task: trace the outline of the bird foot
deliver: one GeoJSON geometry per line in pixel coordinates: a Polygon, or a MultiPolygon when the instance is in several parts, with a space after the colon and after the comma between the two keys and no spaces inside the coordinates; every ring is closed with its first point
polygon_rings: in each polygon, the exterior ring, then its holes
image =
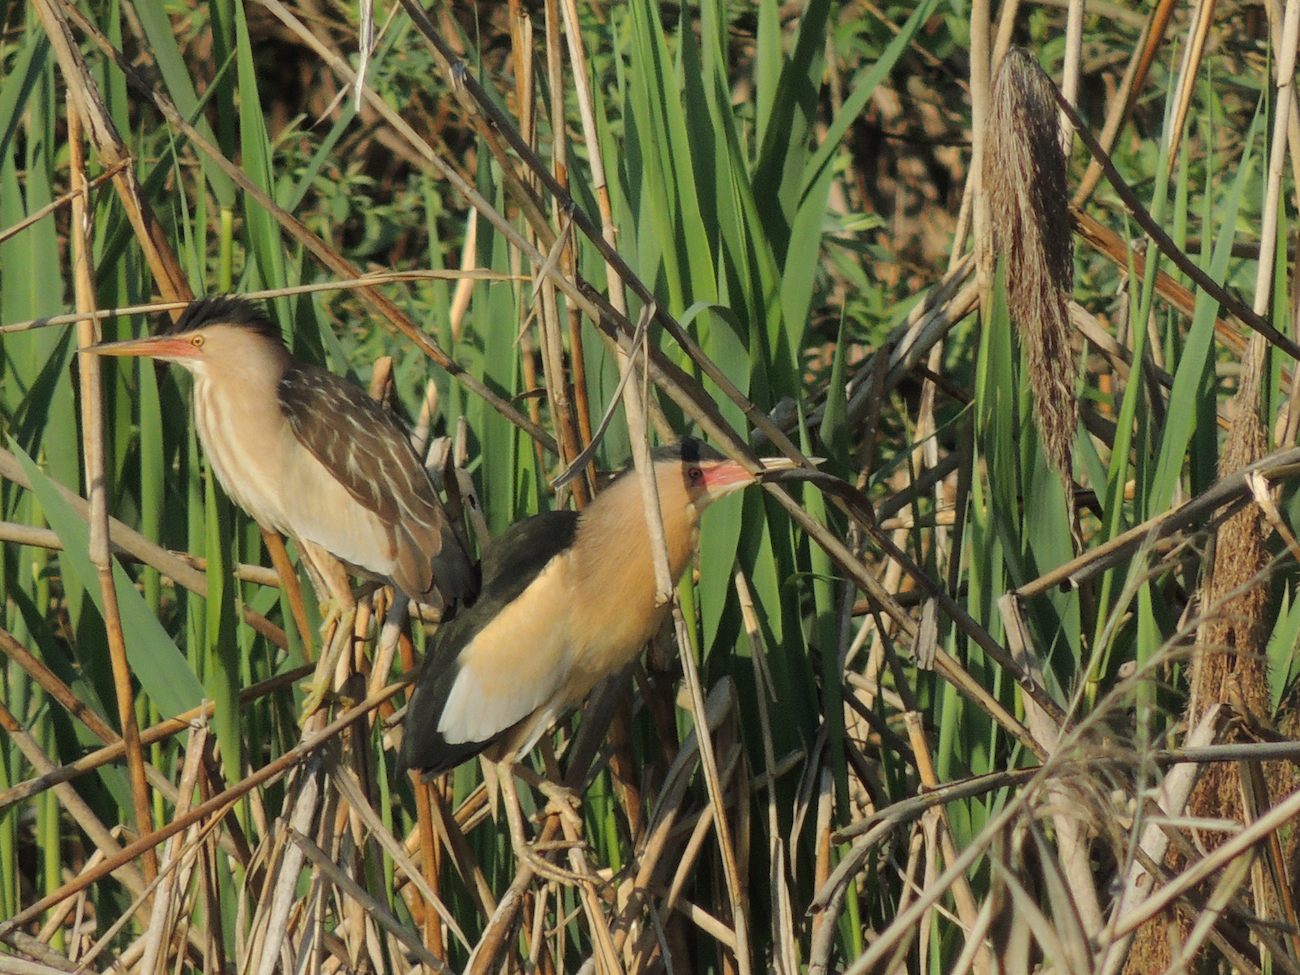
{"type": "Polygon", "coordinates": [[[302,685],[306,695],[299,721],[299,727],[304,727],[314,714],[328,703],[332,703],[338,699],[333,690],[333,682],[330,676],[323,679],[315,679],[302,685]]]}
{"type": "Polygon", "coordinates": [[[541,793],[549,800],[545,809],[540,812],[538,816],[543,817],[553,813],[564,816],[580,828],[582,823],[576,812],[581,808],[581,796],[572,790],[540,775],[532,769],[520,763],[516,763],[511,767],[514,774],[541,793]]]}
{"type": "Polygon", "coordinates": [[[351,598],[345,602],[334,596],[327,596],[319,602],[318,607],[323,617],[318,631],[323,645],[327,645],[332,640],[336,627],[349,615],[355,616],[356,600],[351,598]]]}
{"type": "Polygon", "coordinates": [[[546,807],[540,814],[540,819],[553,814],[562,817],[575,832],[580,834],[583,828],[583,822],[580,814],[581,798],[571,790],[551,783],[545,783],[539,788],[548,801],[546,807]]]}
{"type": "Polygon", "coordinates": [[[305,685],[306,695],[300,720],[300,727],[332,696],[335,683],[335,672],[345,652],[351,645],[357,605],[340,606],[333,600],[328,600],[327,622],[321,625],[324,648],[310,683],[305,685]]]}
{"type": "Polygon", "coordinates": [[[332,692],[331,684],[327,683],[323,685],[313,681],[302,685],[306,695],[299,721],[299,726],[302,727],[317,711],[321,709],[332,692]]]}
{"type": "MultiPolygon", "coordinates": [[[[557,850],[571,849],[583,845],[582,841],[556,841],[533,843],[528,840],[524,830],[523,815],[514,781],[514,772],[527,771],[527,778],[535,778],[535,774],[512,761],[502,761],[498,782],[513,847],[520,861],[528,865],[537,875],[549,880],[571,886],[594,883],[594,879],[552,864],[543,854],[557,850]]],[[[580,830],[582,825],[575,808],[558,793],[567,793],[576,802],[576,796],[561,787],[552,786],[555,796],[550,796],[558,814],[566,818],[580,830]]],[[[545,795],[547,789],[539,782],[545,795]]]]}
{"type": "Polygon", "coordinates": [[[327,707],[333,707],[341,712],[359,703],[359,699],[354,695],[335,690],[332,683],[318,684],[313,680],[302,685],[305,695],[303,708],[299,723],[300,728],[305,726],[312,715],[327,707]]]}
{"type": "Polygon", "coordinates": [[[537,875],[545,879],[569,886],[594,885],[595,879],[561,867],[546,858],[545,853],[567,850],[583,846],[583,841],[552,841],[544,843],[529,843],[521,834],[516,835],[512,827],[512,841],[517,857],[537,875]]]}

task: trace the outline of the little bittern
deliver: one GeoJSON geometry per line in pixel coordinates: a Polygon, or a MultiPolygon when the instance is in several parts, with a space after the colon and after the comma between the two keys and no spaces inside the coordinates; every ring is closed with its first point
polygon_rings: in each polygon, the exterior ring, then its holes
{"type": "MultiPolygon", "coordinates": [[[[408,707],[401,756],[401,767],[433,774],[453,767],[494,743],[522,756],[564,711],[579,704],[599,681],[628,665],[665,619],[669,606],[656,604],[656,582],[641,489],[635,475],[621,475],[581,513],[556,510],[517,523],[487,545],[482,562],[482,589],[476,603],[462,608],[436,632],[419,673],[408,707]]],[[[755,476],[702,443],[688,438],[654,453],[654,468],[671,573],[676,582],[696,550],[700,512],[713,501],[756,482],[755,476]]],[[[763,461],[771,469],[792,467],[788,460],[763,461]]]]}
{"type": "Polygon", "coordinates": [[[88,351],[111,356],[146,356],[179,364],[194,375],[194,420],[207,458],[227,494],[262,526],[322,548],[361,573],[387,580],[412,599],[428,598],[436,589],[447,602],[472,597],[477,589],[477,574],[425,470],[397,419],[358,387],[321,368],[292,358],[275,326],[255,304],[237,297],[212,297],[193,302],[174,325],[153,337],[98,345],[88,351]]]}

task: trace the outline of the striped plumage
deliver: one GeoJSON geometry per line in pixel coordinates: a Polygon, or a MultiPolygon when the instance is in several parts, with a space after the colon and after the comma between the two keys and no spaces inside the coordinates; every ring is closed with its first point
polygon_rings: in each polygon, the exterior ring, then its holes
{"type": "Polygon", "coordinates": [[[429,598],[436,590],[448,601],[471,598],[477,590],[477,573],[453,527],[424,468],[396,417],[357,387],[324,369],[293,359],[276,328],[256,305],[236,297],[214,297],[193,302],[174,326],[151,338],[97,346],[94,351],[110,355],[146,355],[180,364],[194,374],[194,420],[208,460],[227,494],[261,525],[321,547],[361,573],[388,580],[413,599],[429,598]]]}
{"type": "MultiPolygon", "coordinates": [[[[462,608],[436,632],[419,673],[407,711],[400,765],[431,775],[449,769],[492,744],[522,754],[567,710],[579,704],[599,681],[627,666],[664,621],[669,606],[655,604],[655,577],[639,479],[626,475],[614,480],[583,513],[553,512],[518,522],[486,547],[482,569],[482,589],[475,604],[462,608]]],[[[655,453],[656,479],[672,577],[679,579],[695,552],[700,512],[712,501],[754,482],[754,477],[700,442],[687,439],[655,453]]]]}

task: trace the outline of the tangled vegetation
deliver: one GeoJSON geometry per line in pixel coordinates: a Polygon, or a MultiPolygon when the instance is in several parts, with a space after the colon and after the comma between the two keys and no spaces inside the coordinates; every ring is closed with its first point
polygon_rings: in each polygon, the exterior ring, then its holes
{"type": "Polygon", "coordinates": [[[1174,4],[869,2],[424,4],[217,0],[201,4],[35,0],[0,5],[0,568],[6,597],[0,622],[0,970],[28,971],[927,972],[1300,971],[1294,715],[1300,394],[1293,223],[1300,208],[1300,116],[1293,90],[1300,2],[1174,4]],[[721,502],[704,517],[698,566],[678,590],[679,623],[529,756],[538,778],[519,785],[534,857],[516,855],[482,766],[472,761],[426,788],[393,773],[406,683],[436,621],[393,626],[382,589],[344,621],[325,613],[295,553],[225,500],[194,437],[183,373],[76,355],[92,341],[141,335],[194,296],[221,291],[263,299],[297,355],[353,377],[402,412],[434,471],[459,483],[477,539],[538,511],[585,504],[638,440],[701,434],[725,452],[823,458],[818,469],[721,502]],[[596,462],[558,491],[553,482],[593,440],[596,462]],[[334,672],[314,672],[331,639],[349,650],[334,672]],[[306,708],[312,681],[333,688],[320,710],[306,708]],[[623,412],[622,374],[645,419],[623,412]]]}

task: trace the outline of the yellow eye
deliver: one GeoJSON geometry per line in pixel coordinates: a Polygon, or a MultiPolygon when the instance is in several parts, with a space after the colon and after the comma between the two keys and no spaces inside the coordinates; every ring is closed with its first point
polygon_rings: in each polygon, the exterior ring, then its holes
{"type": "Polygon", "coordinates": [[[201,349],[204,344],[205,340],[203,335],[199,334],[196,334],[191,337],[190,342],[193,347],[201,349]]]}

